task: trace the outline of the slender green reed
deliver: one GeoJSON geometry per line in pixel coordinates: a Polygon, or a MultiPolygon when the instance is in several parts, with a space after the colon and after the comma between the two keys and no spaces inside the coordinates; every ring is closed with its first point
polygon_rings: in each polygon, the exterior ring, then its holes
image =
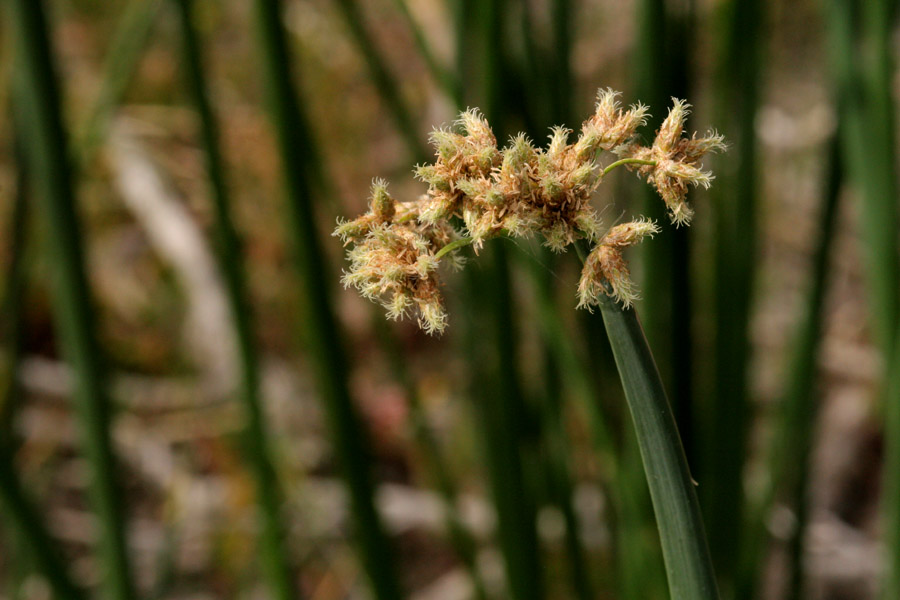
{"type": "Polygon", "coordinates": [[[26,246],[26,235],[30,213],[28,200],[29,190],[25,165],[24,149],[16,135],[15,145],[17,162],[15,197],[9,237],[9,251],[10,261],[6,273],[6,283],[1,307],[4,324],[3,331],[8,341],[8,354],[6,368],[6,377],[0,400],[0,445],[12,448],[16,445],[13,439],[13,422],[15,413],[21,399],[21,388],[18,372],[24,341],[23,305],[26,280],[25,260],[26,246]]]}
{"type": "MultiPolygon", "coordinates": [[[[585,550],[580,537],[581,528],[573,507],[574,481],[570,465],[571,457],[567,431],[564,419],[564,407],[562,399],[562,376],[567,371],[553,347],[545,342],[543,359],[544,367],[545,389],[540,402],[540,418],[550,500],[561,511],[565,525],[565,546],[568,558],[569,573],[573,596],[582,600],[589,600],[594,597],[585,550]]],[[[549,306],[539,311],[539,315],[546,310],[558,315],[551,292],[554,278],[552,271],[540,268],[537,262],[531,260],[534,287],[539,289],[540,304],[549,306]]],[[[552,322],[541,318],[543,330],[554,327],[552,322]]],[[[551,257],[551,252],[545,248],[540,257],[545,261],[551,257]]],[[[557,334],[565,334],[562,330],[557,334]]]]}
{"type": "MultiPolygon", "coordinates": [[[[55,596],[65,599],[79,599],[86,596],[71,580],[64,564],[34,505],[29,499],[15,470],[14,455],[17,446],[12,427],[15,413],[21,399],[22,392],[18,376],[18,370],[22,351],[24,327],[22,320],[25,275],[24,260],[26,249],[26,235],[29,213],[27,176],[22,148],[16,138],[17,161],[17,181],[10,235],[10,263],[7,270],[2,310],[8,344],[7,376],[1,399],[0,414],[0,502],[5,516],[7,537],[11,551],[7,557],[16,563],[14,570],[25,570],[29,565],[27,559],[33,557],[33,564],[47,580],[55,596]]],[[[19,579],[11,572],[11,584],[19,579]]],[[[18,590],[13,590],[14,597],[18,598],[18,590]]]]}
{"type": "Polygon", "coordinates": [[[462,82],[455,72],[439,61],[422,29],[412,15],[406,0],[393,0],[396,6],[412,34],[418,51],[435,81],[449,98],[453,99],[455,106],[461,106],[463,102],[462,97],[462,82]]]}
{"type": "Polygon", "coordinates": [[[273,597],[285,600],[296,597],[296,587],[284,538],[285,527],[280,515],[283,502],[268,442],[269,436],[260,393],[260,366],[254,343],[253,322],[239,236],[232,219],[225,173],[226,167],[221,153],[218,127],[209,98],[198,36],[192,22],[193,0],[176,0],[182,39],[182,52],[188,89],[200,122],[200,129],[211,193],[215,210],[215,240],[235,329],[241,370],[240,395],[246,417],[245,441],[248,461],[256,479],[257,500],[263,523],[261,534],[261,563],[273,597]]]}
{"type": "MultiPolygon", "coordinates": [[[[518,339],[515,327],[515,307],[511,287],[511,267],[504,244],[496,244],[489,251],[486,274],[489,279],[478,291],[478,299],[486,291],[492,345],[498,359],[488,376],[492,384],[491,402],[483,402],[485,434],[488,438],[491,484],[498,515],[499,541],[505,557],[507,577],[512,597],[518,600],[537,599],[543,596],[543,581],[536,527],[536,509],[532,491],[526,485],[528,475],[523,460],[524,424],[530,412],[521,386],[517,358],[518,339]]],[[[503,139],[508,121],[505,105],[505,93],[513,85],[512,76],[507,67],[505,18],[507,6],[504,0],[490,0],[479,5],[479,32],[482,38],[485,114],[493,124],[498,138],[503,139]]]]}
{"type": "Polygon", "coordinates": [[[293,222],[296,260],[305,295],[303,321],[310,364],[317,377],[335,450],[350,492],[351,509],[355,519],[355,536],[358,541],[361,559],[371,582],[375,596],[380,600],[394,600],[401,596],[389,542],[374,504],[374,488],[370,471],[370,453],[367,433],[353,405],[347,386],[348,369],[340,330],[333,314],[330,283],[316,225],[316,210],[309,176],[304,164],[310,152],[311,141],[293,81],[281,13],[281,3],[277,0],[256,0],[254,4],[259,51],[264,73],[270,117],[282,162],[285,190],[293,222]]]}
{"type": "Polygon", "coordinates": [[[552,91],[551,101],[553,117],[561,123],[571,123],[572,104],[571,99],[574,87],[574,79],[572,74],[571,57],[573,41],[573,26],[574,12],[571,0],[554,0],[551,6],[551,16],[552,20],[554,49],[552,57],[552,81],[548,82],[552,91]]]}
{"type": "MultiPolygon", "coordinates": [[[[895,366],[900,355],[895,338],[900,312],[900,264],[897,228],[898,217],[893,120],[895,113],[890,91],[891,65],[888,41],[894,8],[891,2],[877,1],[864,5],[862,26],[855,20],[857,4],[846,0],[829,0],[825,5],[829,55],[841,120],[842,146],[848,175],[860,196],[860,223],[866,281],[869,292],[871,330],[887,366],[895,366]],[[859,45],[868,50],[868,55],[858,52],[859,45]]],[[[900,522],[896,506],[900,501],[900,486],[896,455],[900,442],[900,393],[895,374],[889,370],[885,402],[885,455],[882,506],[886,535],[886,570],[882,592],[885,599],[900,596],[900,542],[894,530],[900,522]]]]}
{"type": "Polygon", "coordinates": [[[487,600],[488,596],[477,563],[477,543],[462,522],[457,505],[459,496],[456,484],[442,452],[439,443],[428,421],[427,414],[396,338],[379,310],[373,314],[373,320],[381,345],[387,356],[394,378],[403,388],[406,396],[410,425],[414,436],[427,464],[427,469],[445,505],[445,521],[451,545],[471,578],[474,590],[474,597],[478,600],[487,600]]]}
{"type": "Polygon", "coordinates": [[[16,106],[20,113],[29,166],[49,233],[47,241],[54,264],[56,318],[63,351],[75,374],[74,397],[78,409],[85,450],[91,469],[89,490],[100,524],[101,561],[109,597],[124,600],[134,596],[125,535],[126,529],[115,459],[110,436],[111,404],[107,395],[104,370],[96,338],[91,296],[86,274],[71,171],[58,91],[42,2],[35,0],[14,0],[11,4],[16,41],[16,106]]]}
{"type": "Polygon", "coordinates": [[[118,23],[107,52],[100,89],[83,126],[76,138],[77,158],[81,164],[88,164],[105,139],[112,118],[133,77],[140,59],[152,32],[162,5],[162,0],[133,0],[127,4],[120,22],[118,23]]]}
{"type": "Polygon", "coordinates": [[[653,358],[634,309],[624,308],[609,297],[601,296],[600,307],[634,424],[656,515],[671,599],[698,600],[718,598],[717,586],[694,487],[675,422],[653,358]]]}
{"type": "Polygon", "coordinates": [[[750,354],[749,321],[753,297],[757,231],[756,200],[758,180],[754,121],[759,99],[760,46],[762,21],[762,2],[755,0],[735,1],[727,5],[722,33],[722,61],[718,66],[717,118],[733,148],[727,155],[736,157],[734,161],[722,160],[720,181],[713,193],[714,215],[714,244],[715,368],[710,405],[700,408],[710,416],[705,423],[700,492],[709,529],[709,542],[723,589],[730,593],[737,570],[741,528],[744,516],[743,473],[746,457],[748,424],[750,411],[747,366],[750,354]]]}
{"type": "Polygon", "coordinates": [[[400,133],[404,138],[416,161],[425,160],[430,154],[422,143],[415,120],[402,98],[399,85],[389,70],[387,64],[365,25],[365,20],[356,0],[335,0],[353,39],[366,63],[371,78],[391,114],[400,133]]]}
{"type": "MultiPolygon", "coordinates": [[[[0,505],[15,529],[14,534],[25,543],[37,569],[46,580],[55,597],[64,600],[82,600],[87,598],[86,594],[74,584],[68,574],[66,565],[59,553],[57,542],[50,538],[34,506],[22,488],[21,482],[13,466],[13,456],[5,443],[0,449],[0,505]]],[[[15,557],[20,560],[24,557],[15,557]]]]}
{"type": "MultiPolygon", "coordinates": [[[[825,5],[829,37],[830,62],[836,87],[841,118],[845,157],[848,173],[861,196],[860,223],[864,241],[863,253],[869,296],[873,335],[885,357],[890,360],[893,342],[892,336],[900,305],[900,266],[897,254],[897,187],[894,177],[894,153],[892,128],[886,118],[892,118],[893,112],[888,91],[876,89],[885,86],[882,60],[888,60],[875,54],[862,61],[856,46],[864,42],[884,50],[883,30],[874,15],[867,17],[864,40],[857,32],[854,4],[847,0],[829,0],[825,5]]],[[[885,2],[873,2],[866,9],[868,14],[887,10],[885,2]]]]}
{"type": "MultiPolygon", "coordinates": [[[[885,447],[884,452],[882,506],[883,530],[885,531],[886,565],[881,597],[887,600],[897,597],[900,592],[900,350],[895,353],[889,376],[885,412],[885,447]]],[[[895,340],[896,348],[900,348],[900,325],[898,325],[895,340]]]]}
{"type": "Polygon", "coordinates": [[[832,251],[842,178],[840,159],[840,144],[836,138],[830,145],[828,167],[826,171],[808,294],[804,304],[802,320],[796,332],[790,361],[786,370],[786,381],[772,439],[767,449],[766,464],[767,481],[759,500],[749,506],[738,584],[736,588],[737,596],[749,600],[757,597],[757,588],[768,536],[766,523],[778,494],[784,494],[798,516],[796,529],[793,535],[788,588],[790,598],[799,598],[802,579],[800,555],[806,524],[806,491],[813,432],[818,412],[817,394],[815,389],[817,360],[821,343],[824,316],[823,310],[829,277],[829,259],[832,251]]]}

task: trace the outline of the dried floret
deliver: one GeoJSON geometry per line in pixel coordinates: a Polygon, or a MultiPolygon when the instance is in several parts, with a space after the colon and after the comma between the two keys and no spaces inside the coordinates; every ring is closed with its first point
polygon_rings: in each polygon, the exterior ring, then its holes
{"type": "Polygon", "coordinates": [[[601,293],[611,296],[622,303],[627,308],[639,297],[627,265],[621,250],[640,242],[644,237],[656,235],[660,229],[650,220],[640,220],[632,222],[618,225],[612,228],[588,256],[584,265],[578,287],[579,308],[590,308],[599,303],[601,293]]]}

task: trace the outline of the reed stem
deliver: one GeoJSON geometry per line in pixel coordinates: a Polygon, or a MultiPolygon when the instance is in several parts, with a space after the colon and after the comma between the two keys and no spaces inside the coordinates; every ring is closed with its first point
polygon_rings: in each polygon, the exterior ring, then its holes
{"type": "Polygon", "coordinates": [[[221,153],[218,127],[208,95],[200,44],[192,20],[193,0],[176,0],[182,37],[182,51],[188,89],[200,122],[201,141],[205,154],[208,178],[215,211],[215,240],[236,335],[241,373],[239,393],[246,418],[245,441],[249,465],[256,479],[257,501],[262,518],[260,559],[272,596],[281,600],[296,598],[297,591],[284,538],[285,527],[281,517],[282,499],[268,441],[270,436],[265,418],[260,391],[260,367],[253,334],[253,321],[239,235],[233,222],[225,173],[225,163],[221,153]]]}
{"type": "Polygon", "coordinates": [[[78,411],[85,452],[91,468],[89,491],[100,525],[100,547],[103,577],[110,599],[128,600],[134,596],[125,535],[126,531],[118,473],[110,435],[111,404],[107,394],[105,374],[97,341],[91,296],[84,265],[84,257],[60,102],[43,5],[40,0],[13,0],[10,4],[16,40],[16,107],[20,112],[29,168],[48,230],[47,241],[54,265],[55,316],[63,352],[75,373],[74,398],[78,411]]]}
{"type": "Polygon", "coordinates": [[[395,600],[402,596],[395,569],[389,542],[374,504],[374,487],[370,470],[371,456],[367,433],[352,402],[347,385],[348,369],[341,333],[332,310],[331,281],[326,275],[326,267],[316,224],[316,208],[306,165],[311,143],[292,76],[279,0],[255,0],[255,17],[260,57],[263,66],[269,113],[281,158],[285,190],[293,223],[296,262],[304,292],[303,318],[310,363],[316,375],[335,451],[350,493],[350,499],[360,557],[371,583],[375,597],[381,600],[395,600]]]}

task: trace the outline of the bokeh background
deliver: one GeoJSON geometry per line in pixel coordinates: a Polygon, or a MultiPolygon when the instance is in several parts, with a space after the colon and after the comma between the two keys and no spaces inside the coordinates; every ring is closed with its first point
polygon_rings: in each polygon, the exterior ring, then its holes
{"type": "Polygon", "coordinates": [[[900,598],[900,484],[900,351],[895,116],[896,3],[885,0],[257,0],[253,2],[186,0],[6,0],[0,25],[0,288],[2,295],[0,598],[315,598],[515,599],[562,598],[654,599],[668,596],[654,519],[631,426],[600,317],[574,309],[579,264],[573,253],[551,255],[537,243],[496,240],[461,273],[443,277],[451,321],[446,335],[429,338],[412,321],[386,322],[380,309],[339,286],[344,250],[331,233],[336,219],[364,212],[372,178],[385,177],[397,199],[413,199],[425,191],[411,168],[429,160],[428,133],[472,105],[484,110],[501,143],[520,130],[542,146],[552,124],[576,129],[592,112],[597,88],[621,89],[623,103],[645,102],[654,117],[642,135],[650,140],[675,95],[694,105],[689,130],[723,132],[730,149],[706,163],[717,175],[712,189],[690,192],[697,218],[689,229],[669,226],[660,200],[621,168],[597,192],[596,204],[608,225],[643,214],[660,220],[666,231],[629,255],[643,298],[637,307],[677,417],[724,598],[900,598]],[[42,74],[39,5],[61,98],[55,104],[42,74]],[[88,285],[67,296],[61,273],[79,273],[88,285]],[[54,113],[64,126],[64,139],[35,125],[54,113]],[[62,338],[80,330],[95,341],[79,347],[62,338]],[[70,169],[72,186],[54,184],[70,169]]]}

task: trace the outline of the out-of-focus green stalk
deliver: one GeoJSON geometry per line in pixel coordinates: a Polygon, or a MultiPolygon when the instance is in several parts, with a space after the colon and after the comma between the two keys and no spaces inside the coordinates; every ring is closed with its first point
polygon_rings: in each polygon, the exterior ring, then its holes
{"type": "Polygon", "coordinates": [[[18,372],[24,341],[23,307],[26,275],[25,270],[26,236],[29,218],[28,189],[24,151],[18,138],[15,143],[17,158],[16,188],[9,240],[10,248],[9,254],[10,260],[6,274],[6,284],[1,307],[5,332],[8,342],[8,353],[4,384],[0,401],[0,446],[14,448],[13,433],[13,421],[16,409],[21,399],[21,388],[18,372]]]}
{"type": "Polygon", "coordinates": [[[801,324],[797,331],[774,433],[766,457],[768,480],[759,501],[750,507],[742,551],[742,561],[736,593],[738,598],[749,600],[757,597],[756,592],[768,536],[766,522],[779,493],[785,493],[798,516],[792,544],[798,552],[792,552],[788,589],[792,592],[788,597],[799,599],[802,577],[799,551],[805,534],[806,516],[806,492],[813,432],[818,412],[815,378],[823,325],[823,309],[829,274],[828,267],[833,241],[842,180],[839,143],[836,138],[831,144],[829,162],[820,210],[818,231],[812,266],[811,281],[801,324]]]}
{"type": "MultiPolygon", "coordinates": [[[[895,599],[900,592],[900,351],[895,351],[888,382],[885,412],[885,446],[884,453],[882,505],[883,531],[885,531],[886,565],[882,596],[886,600],[895,599]]],[[[895,348],[900,348],[900,325],[895,334],[895,348]]]]}
{"type": "MultiPolygon", "coordinates": [[[[531,408],[526,401],[517,362],[518,338],[515,326],[515,306],[512,293],[511,267],[504,244],[496,244],[489,251],[486,285],[477,291],[478,298],[487,295],[490,335],[497,361],[486,377],[491,383],[491,402],[483,402],[484,433],[487,438],[489,472],[494,499],[498,514],[499,541],[504,554],[507,577],[512,598],[516,600],[535,600],[543,596],[543,580],[536,526],[536,508],[532,490],[526,482],[539,480],[525,463],[524,424],[529,417],[531,408]]],[[[479,31],[482,40],[485,114],[494,127],[498,139],[504,139],[509,122],[505,94],[514,84],[507,64],[506,49],[507,34],[504,18],[507,14],[506,0],[489,0],[478,5],[479,31]]]]}
{"type": "Polygon", "coordinates": [[[469,298],[477,296],[484,306],[483,314],[473,315],[478,322],[468,328],[468,346],[473,352],[471,366],[476,384],[472,392],[482,439],[485,463],[498,521],[497,534],[500,548],[503,553],[510,597],[516,600],[536,600],[542,597],[542,581],[539,557],[533,489],[529,489],[522,457],[523,399],[513,352],[516,340],[510,307],[510,274],[505,248],[500,244],[495,244],[485,252],[492,263],[481,272],[470,271],[469,298]]]}
{"type": "Polygon", "coordinates": [[[352,403],[347,385],[348,373],[341,333],[332,310],[331,290],[316,224],[316,212],[308,174],[304,165],[311,141],[305,134],[307,130],[292,78],[284,29],[281,19],[281,3],[277,0],[255,0],[255,15],[260,56],[263,67],[271,122],[274,129],[281,158],[285,189],[293,222],[296,260],[305,295],[303,320],[310,363],[317,377],[335,450],[350,492],[351,510],[355,518],[355,536],[358,542],[361,559],[372,585],[375,597],[381,600],[394,600],[401,596],[389,542],[374,504],[374,488],[370,471],[370,451],[367,433],[352,403]]]}
{"type": "Polygon", "coordinates": [[[393,0],[413,35],[416,46],[434,80],[443,90],[446,95],[453,100],[456,106],[462,105],[462,83],[455,73],[439,62],[430,44],[421,28],[414,18],[410,11],[406,0],[393,0]]]}
{"type": "MultiPolygon", "coordinates": [[[[890,83],[892,69],[889,48],[889,35],[892,30],[894,3],[879,0],[864,4],[862,28],[855,20],[857,4],[847,0],[830,0],[825,3],[829,56],[840,111],[843,155],[849,177],[861,198],[860,220],[864,262],[869,296],[872,332],[887,365],[892,367],[900,361],[900,346],[896,345],[895,334],[900,324],[900,266],[898,256],[898,191],[895,175],[896,158],[893,122],[895,116],[890,83]],[[857,51],[861,43],[864,53],[857,51]]],[[[900,597],[900,538],[895,531],[900,524],[896,506],[900,501],[900,486],[897,453],[900,446],[900,392],[896,372],[888,371],[885,405],[885,460],[883,478],[882,508],[886,534],[886,570],[882,592],[884,598],[900,597]]]]}
{"type": "Polygon", "coordinates": [[[571,0],[553,0],[551,7],[554,49],[552,60],[553,67],[551,84],[552,88],[551,104],[553,117],[560,123],[571,123],[572,104],[571,100],[574,89],[574,82],[571,65],[571,51],[573,43],[573,9],[571,0]]]}
{"type": "Polygon", "coordinates": [[[722,62],[718,65],[717,120],[732,146],[717,172],[720,183],[713,192],[714,218],[714,240],[715,370],[710,405],[699,407],[709,417],[705,422],[700,491],[708,526],[710,547],[725,594],[731,594],[738,564],[741,527],[744,518],[743,473],[746,458],[749,406],[747,366],[750,355],[749,320],[754,287],[757,229],[756,200],[758,180],[754,121],[759,99],[760,60],[762,33],[762,3],[758,0],[735,0],[725,7],[726,20],[722,27],[722,62]]]}
{"type": "MultiPolygon", "coordinates": [[[[567,339],[561,323],[555,322],[552,317],[546,318],[545,313],[550,312],[558,316],[552,294],[554,275],[547,267],[541,269],[537,261],[530,261],[534,285],[538,289],[539,305],[538,315],[545,344],[543,361],[544,365],[545,391],[540,403],[540,418],[550,500],[561,512],[565,525],[565,546],[568,558],[569,573],[573,596],[582,600],[589,600],[594,597],[585,551],[580,536],[581,529],[573,504],[575,482],[570,465],[571,457],[567,431],[564,420],[563,393],[563,375],[578,366],[564,366],[556,350],[545,338],[552,336],[567,339]],[[560,327],[559,331],[549,331],[555,327],[560,327]]],[[[540,255],[545,262],[553,259],[550,250],[545,249],[540,255]]]]}
{"type": "MultiPolygon", "coordinates": [[[[46,580],[55,598],[63,600],[82,600],[87,598],[86,594],[72,582],[67,572],[65,564],[59,554],[57,542],[51,539],[39,517],[32,502],[27,497],[13,466],[13,457],[5,443],[0,449],[0,505],[15,529],[15,535],[25,543],[37,569],[46,580]]],[[[18,561],[25,557],[18,556],[18,561]]]]}
{"type": "Polygon", "coordinates": [[[391,113],[398,128],[412,152],[416,161],[425,160],[429,154],[421,141],[414,118],[402,99],[399,85],[388,69],[386,61],[366,28],[364,19],[356,0],[335,0],[354,41],[366,63],[371,78],[384,102],[391,113]]]}
{"type": "Polygon", "coordinates": [[[671,598],[675,600],[718,599],[717,586],[694,487],[675,422],[653,358],[634,309],[625,308],[604,294],[600,299],[600,308],[632,417],[656,515],[671,598]]]}
{"type": "MultiPolygon", "coordinates": [[[[899,274],[896,225],[898,214],[892,127],[884,118],[894,118],[888,91],[875,89],[883,83],[882,63],[887,57],[871,56],[862,65],[857,46],[861,41],[856,33],[853,3],[848,0],[828,0],[825,5],[829,37],[830,60],[842,124],[843,145],[848,175],[859,191],[861,204],[860,219],[872,324],[873,335],[886,359],[891,356],[893,341],[892,337],[900,303],[899,274]]],[[[871,23],[873,16],[867,19],[869,35],[862,41],[883,49],[881,26],[871,23]]],[[[866,11],[884,10],[885,2],[875,1],[866,11]]]]}
{"type": "Polygon", "coordinates": [[[42,2],[38,0],[13,0],[10,4],[16,39],[16,109],[21,111],[22,136],[25,141],[29,168],[48,231],[47,241],[54,264],[55,303],[56,321],[63,351],[74,372],[74,398],[77,406],[86,455],[91,468],[89,489],[100,525],[100,542],[103,577],[110,599],[127,600],[134,595],[127,550],[122,499],[110,434],[111,404],[107,394],[104,370],[96,337],[92,302],[86,274],[62,113],[42,2]]]}
{"type": "Polygon", "coordinates": [[[138,63],[151,34],[162,5],[162,0],[131,0],[126,7],[120,23],[118,23],[107,52],[100,90],[83,127],[76,139],[77,158],[81,164],[89,163],[105,138],[114,113],[136,71],[138,63]]]}
{"type": "MultiPolygon", "coordinates": [[[[23,297],[25,281],[24,257],[26,250],[26,236],[28,217],[28,186],[23,151],[17,138],[16,146],[18,165],[15,201],[11,223],[10,246],[10,262],[8,266],[2,308],[2,318],[8,327],[5,331],[8,343],[7,377],[2,394],[0,410],[0,503],[5,517],[7,538],[11,549],[7,559],[16,563],[9,574],[10,584],[20,581],[28,565],[28,558],[33,558],[34,565],[46,579],[56,597],[66,599],[80,599],[85,597],[82,591],[72,582],[58,553],[57,546],[44,527],[33,504],[29,500],[15,471],[14,456],[17,445],[12,432],[13,417],[21,399],[21,388],[18,376],[18,369],[22,351],[24,327],[22,321],[23,297]]],[[[13,598],[20,598],[19,589],[13,589],[13,598]]]]}
{"type": "Polygon", "coordinates": [[[429,473],[445,505],[445,521],[451,544],[458,557],[469,574],[473,584],[474,596],[477,600],[487,600],[487,595],[482,577],[477,565],[477,547],[476,542],[461,520],[457,504],[459,495],[456,485],[442,453],[438,441],[428,421],[427,414],[398,344],[396,337],[389,328],[383,315],[379,309],[372,317],[381,345],[387,356],[394,378],[403,388],[406,396],[411,428],[417,443],[424,456],[429,473]]]}
{"type": "Polygon", "coordinates": [[[292,580],[290,561],[284,540],[284,525],[280,516],[282,500],[268,442],[269,435],[261,400],[259,359],[254,345],[253,322],[239,237],[230,214],[230,200],[226,183],[224,159],[221,154],[218,127],[208,95],[199,42],[192,20],[193,0],[176,0],[183,44],[182,51],[188,89],[199,118],[202,144],[204,149],[211,194],[215,210],[215,240],[235,330],[240,363],[240,397],[243,403],[246,419],[245,441],[248,461],[256,479],[257,500],[262,517],[261,540],[261,562],[272,596],[281,600],[296,598],[296,586],[292,580]]]}

